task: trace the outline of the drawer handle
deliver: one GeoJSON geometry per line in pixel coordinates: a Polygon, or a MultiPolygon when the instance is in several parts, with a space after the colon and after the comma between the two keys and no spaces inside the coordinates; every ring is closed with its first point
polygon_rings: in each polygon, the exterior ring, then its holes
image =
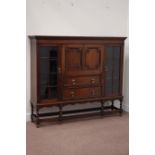
{"type": "Polygon", "coordinates": [[[74,79],[72,79],[72,84],[75,85],[76,85],[76,80],[74,79]]]}
{"type": "Polygon", "coordinates": [[[76,82],[71,83],[74,85],[76,85],[76,82]]]}
{"type": "Polygon", "coordinates": [[[75,92],[73,90],[71,93],[70,91],[71,97],[73,97],[75,96],[75,92]]]}
{"type": "Polygon", "coordinates": [[[94,84],[95,83],[95,79],[93,79],[95,78],[91,79],[91,83],[94,84]]]}
{"type": "Polygon", "coordinates": [[[77,80],[73,79],[72,78],[72,82],[75,82],[77,80]]]}

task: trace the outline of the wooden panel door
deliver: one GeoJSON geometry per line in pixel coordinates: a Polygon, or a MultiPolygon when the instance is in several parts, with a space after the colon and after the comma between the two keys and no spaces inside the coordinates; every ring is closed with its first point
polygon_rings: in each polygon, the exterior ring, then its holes
{"type": "Polygon", "coordinates": [[[122,64],[122,47],[118,45],[110,45],[105,48],[105,76],[104,78],[105,82],[104,93],[105,91],[105,96],[116,96],[121,95],[121,91],[122,79],[121,80],[122,64]]]}
{"type": "Polygon", "coordinates": [[[64,63],[65,69],[64,67],[65,73],[65,75],[70,76],[88,75],[95,74],[100,74],[102,73],[103,59],[103,46],[99,45],[84,45],[76,44],[74,45],[65,45],[64,48],[63,53],[64,51],[64,63]]]}
{"type": "Polygon", "coordinates": [[[100,74],[102,73],[103,61],[103,46],[99,45],[85,45],[84,56],[84,67],[85,73],[90,74],[100,74]]]}
{"type": "Polygon", "coordinates": [[[67,75],[76,75],[81,73],[83,68],[82,65],[83,67],[82,57],[83,59],[83,46],[81,45],[77,45],[79,44],[74,45],[70,44],[72,45],[66,45],[63,47],[63,51],[64,55],[63,53],[64,59],[63,57],[64,61],[64,74],[67,75]]]}

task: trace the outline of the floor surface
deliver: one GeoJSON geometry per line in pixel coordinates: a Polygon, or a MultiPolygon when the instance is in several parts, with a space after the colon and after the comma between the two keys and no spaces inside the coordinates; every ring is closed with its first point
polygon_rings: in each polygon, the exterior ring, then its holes
{"type": "Polygon", "coordinates": [[[30,122],[27,123],[27,155],[128,155],[129,153],[128,127],[129,127],[128,123],[129,121],[128,117],[128,113],[124,113],[122,117],[118,116],[114,116],[106,117],[102,118],[98,116],[94,117],[76,119],[66,120],[61,124],[57,122],[55,123],[51,123],[47,122],[42,124],[40,128],[36,128],[34,124],[30,122]]]}

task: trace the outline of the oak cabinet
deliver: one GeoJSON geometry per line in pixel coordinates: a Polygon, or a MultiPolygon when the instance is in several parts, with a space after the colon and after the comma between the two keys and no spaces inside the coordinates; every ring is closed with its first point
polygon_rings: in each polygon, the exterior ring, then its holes
{"type": "MultiPolygon", "coordinates": [[[[58,115],[59,120],[61,120],[64,113],[72,113],[72,111],[63,111],[63,106],[68,104],[72,104],[90,102],[99,101],[102,105],[97,109],[104,115],[104,105],[105,101],[112,101],[112,105],[108,108],[119,110],[120,114],[122,113],[122,101],[123,97],[122,92],[123,70],[123,63],[124,43],[125,37],[71,37],[37,36],[30,36],[31,48],[31,120],[35,122],[38,127],[41,117],[46,116],[58,115]],[[53,114],[48,113],[40,114],[39,111],[42,108],[47,107],[51,107],[54,106],[59,106],[59,112],[53,114]],[[120,107],[119,109],[114,106],[114,100],[120,100],[120,107]]],[[[83,111],[92,110],[93,112],[93,108],[83,110],[83,111]]]]}

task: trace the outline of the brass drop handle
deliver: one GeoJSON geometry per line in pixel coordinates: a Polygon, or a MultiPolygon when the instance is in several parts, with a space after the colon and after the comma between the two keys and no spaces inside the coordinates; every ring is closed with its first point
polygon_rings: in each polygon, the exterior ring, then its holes
{"type": "Polygon", "coordinates": [[[94,84],[95,83],[95,79],[93,79],[95,78],[91,79],[91,83],[94,84]]]}
{"type": "Polygon", "coordinates": [[[76,96],[75,95],[75,92],[73,91],[70,92],[72,97],[76,96]]]}
{"type": "Polygon", "coordinates": [[[75,85],[76,85],[76,80],[74,79],[72,79],[72,84],[75,85]]]}

